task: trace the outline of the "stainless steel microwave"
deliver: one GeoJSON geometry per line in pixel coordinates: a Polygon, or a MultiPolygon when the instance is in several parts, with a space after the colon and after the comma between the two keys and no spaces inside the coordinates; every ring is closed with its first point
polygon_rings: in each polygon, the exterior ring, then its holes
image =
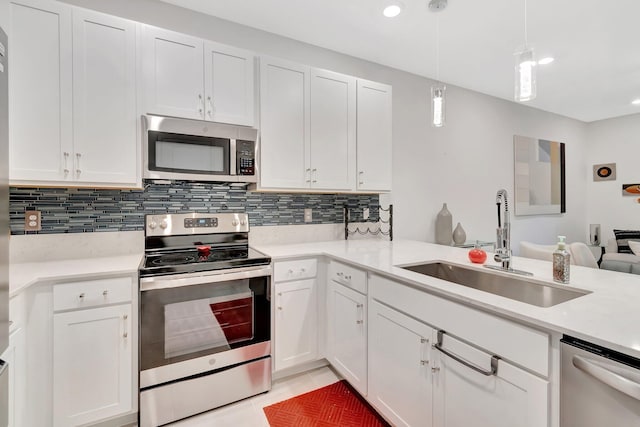
{"type": "Polygon", "coordinates": [[[256,162],[256,150],[257,130],[252,128],[211,122],[149,115],[142,115],[143,141],[143,178],[148,179],[257,183],[256,162]]]}

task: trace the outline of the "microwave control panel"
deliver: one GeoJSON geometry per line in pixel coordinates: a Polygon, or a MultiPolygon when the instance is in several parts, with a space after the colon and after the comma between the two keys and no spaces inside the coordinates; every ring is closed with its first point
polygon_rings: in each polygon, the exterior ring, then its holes
{"type": "Polygon", "coordinates": [[[237,173],[239,175],[255,175],[255,141],[236,140],[237,173]]]}

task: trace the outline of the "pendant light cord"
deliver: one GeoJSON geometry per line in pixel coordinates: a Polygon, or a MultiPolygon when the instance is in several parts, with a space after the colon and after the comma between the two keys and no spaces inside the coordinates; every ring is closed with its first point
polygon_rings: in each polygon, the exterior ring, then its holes
{"type": "Polygon", "coordinates": [[[528,45],[528,36],[527,17],[527,0],[524,0],[524,31],[525,47],[529,46],[528,45]]]}
{"type": "Polygon", "coordinates": [[[440,48],[440,44],[439,23],[439,15],[436,15],[436,80],[439,81],[439,66],[440,48]]]}

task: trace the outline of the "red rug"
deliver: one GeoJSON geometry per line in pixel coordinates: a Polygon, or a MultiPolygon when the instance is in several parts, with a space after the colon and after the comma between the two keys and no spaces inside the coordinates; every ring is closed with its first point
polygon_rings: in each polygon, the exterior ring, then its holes
{"type": "Polygon", "coordinates": [[[356,391],[350,387],[345,380],[336,383],[263,408],[263,409],[271,427],[389,427],[388,423],[384,421],[356,391]]]}

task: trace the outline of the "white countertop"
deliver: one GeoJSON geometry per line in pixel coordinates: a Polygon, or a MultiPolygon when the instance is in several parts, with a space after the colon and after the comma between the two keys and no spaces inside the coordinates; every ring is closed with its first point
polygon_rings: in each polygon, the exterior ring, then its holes
{"type": "Polygon", "coordinates": [[[100,277],[123,274],[132,274],[137,272],[142,259],[142,253],[118,256],[109,256],[88,258],[66,259],[61,260],[17,263],[10,264],[9,274],[10,290],[10,298],[33,284],[57,282],[68,280],[89,279],[95,279],[100,277]]]}
{"type": "MultiPolygon", "coordinates": [[[[545,330],[568,334],[640,358],[640,276],[575,266],[571,266],[569,286],[590,291],[593,293],[550,307],[539,307],[405,270],[396,266],[428,261],[441,260],[487,271],[481,266],[471,263],[466,256],[469,250],[414,241],[403,240],[391,242],[379,240],[355,240],[322,242],[287,245],[273,245],[255,246],[259,250],[269,255],[275,260],[294,257],[326,255],[375,272],[385,274],[420,287],[432,293],[514,319],[519,320],[545,330]]],[[[552,262],[514,257],[511,267],[533,273],[535,279],[552,283],[552,262]]],[[[498,264],[493,262],[490,254],[486,264],[498,264]]]]}

